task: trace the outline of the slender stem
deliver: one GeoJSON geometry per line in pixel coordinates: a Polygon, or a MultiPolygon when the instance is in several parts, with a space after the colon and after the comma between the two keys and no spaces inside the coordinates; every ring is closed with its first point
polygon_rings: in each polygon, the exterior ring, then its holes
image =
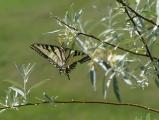
{"type": "Polygon", "coordinates": [[[23,90],[25,101],[27,99],[26,96],[26,80],[24,76],[23,85],[23,90]]]}
{"type": "Polygon", "coordinates": [[[0,107],[0,110],[10,109],[24,107],[31,106],[35,106],[45,104],[55,103],[56,104],[98,104],[107,105],[122,106],[134,107],[147,110],[153,112],[159,113],[159,109],[155,109],[150,107],[137,104],[129,103],[119,103],[115,102],[101,101],[97,101],[81,100],[56,100],[54,101],[45,101],[41,102],[29,103],[21,105],[18,105],[10,107],[11,106],[4,107],[0,107]]]}
{"type": "Polygon", "coordinates": [[[63,21],[59,19],[59,18],[55,16],[54,18],[61,23],[71,29],[78,32],[79,30],[69,25],[63,21]]]}

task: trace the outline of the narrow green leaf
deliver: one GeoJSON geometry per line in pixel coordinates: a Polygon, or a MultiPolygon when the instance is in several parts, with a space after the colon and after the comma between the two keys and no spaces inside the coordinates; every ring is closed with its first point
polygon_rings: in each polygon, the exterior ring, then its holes
{"type": "Polygon", "coordinates": [[[22,78],[24,75],[24,71],[23,73],[22,67],[18,66],[20,65],[15,64],[15,66],[17,70],[21,76],[22,78]]]}
{"type": "Polygon", "coordinates": [[[7,79],[5,80],[3,80],[3,81],[8,83],[12,85],[13,86],[15,86],[19,88],[23,88],[23,86],[19,83],[15,81],[7,79]]]}
{"type": "Polygon", "coordinates": [[[127,79],[123,78],[125,79],[123,79],[126,84],[131,86],[132,84],[131,80],[127,79]]]}
{"type": "Polygon", "coordinates": [[[120,92],[119,89],[119,85],[117,80],[115,76],[113,78],[113,89],[116,97],[119,102],[121,102],[120,92]]]}
{"type": "Polygon", "coordinates": [[[90,73],[90,77],[91,83],[93,87],[93,88],[96,92],[96,72],[93,66],[93,70],[92,68],[89,73],[90,73]]]}
{"type": "Polygon", "coordinates": [[[32,88],[28,89],[30,90],[34,88],[36,88],[42,85],[51,79],[46,79],[44,80],[43,80],[37,83],[30,87],[32,88]]]}
{"type": "Polygon", "coordinates": [[[0,109],[0,114],[6,111],[8,109],[2,109],[1,111],[0,109]]]}
{"type": "Polygon", "coordinates": [[[111,67],[108,63],[102,60],[97,60],[97,62],[102,69],[106,72],[109,71],[107,70],[111,68],[111,67]]]}
{"type": "Polygon", "coordinates": [[[106,99],[109,87],[110,87],[111,79],[106,80],[106,78],[104,79],[103,88],[103,93],[104,99],[106,99]]]}
{"type": "Polygon", "coordinates": [[[44,92],[43,94],[44,96],[47,100],[47,101],[52,102],[54,101],[53,98],[48,95],[44,92]]]}
{"type": "Polygon", "coordinates": [[[155,79],[155,83],[158,88],[159,88],[159,80],[157,79],[155,79]]]}
{"type": "Polygon", "coordinates": [[[109,78],[107,78],[108,72],[110,69],[105,73],[104,85],[103,83],[104,87],[103,85],[103,91],[104,99],[106,99],[109,87],[110,87],[110,82],[111,84],[112,79],[115,75],[116,73],[115,72],[110,75],[109,78]]]}
{"type": "Polygon", "coordinates": [[[19,94],[23,97],[25,97],[25,95],[23,91],[15,87],[9,87],[9,88],[19,94]]]}
{"type": "Polygon", "coordinates": [[[30,64],[26,65],[24,69],[26,76],[29,76],[35,66],[35,64],[28,63],[30,64]]]}
{"type": "Polygon", "coordinates": [[[81,16],[83,11],[82,9],[77,13],[75,14],[74,18],[75,20],[73,21],[77,22],[81,16]]]}
{"type": "Polygon", "coordinates": [[[107,62],[103,61],[102,60],[103,67],[104,65],[106,69],[110,69],[111,67],[107,62]]]}
{"type": "Polygon", "coordinates": [[[129,78],[127,77],[129,76],[124,75],[123,78],[124,82],[129,85],[132,85],[133,84],[129,78]]]}
{"type": "Polygon", "coordinates": [[[146,116],[145,120],[151,120],[151,117],[149,112],[146,116]]]}

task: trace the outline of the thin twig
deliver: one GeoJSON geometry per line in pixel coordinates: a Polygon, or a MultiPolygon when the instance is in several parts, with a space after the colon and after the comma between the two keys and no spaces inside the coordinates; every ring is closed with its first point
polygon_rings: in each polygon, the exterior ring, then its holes
{"type": "MultiPolygon", "coordinates": [[[[129,50],[121,47],[119,46],[117,46],[108,42],[102,42],[117,49],[119,49],[126,52],[136,55],[145,57],[149,57],[149,55],[145,54],[137,53],[129,50]]],[[[90,37],[99,41],[102,41],[100,39],[92,35],[84,33],[80,32],[82,33],[78,33],[78,35],[83,35],[89,37],[90,37]]],[[[157,60],[159,58],[156,57],[154,57],[152,58],[157,60]]]]}
{"type": "Polygon", "coordinates": [[[71,26],[66,23],[58,18],[56,15],[54,18],[61,23],[71,29],[78,32],[79,30],[78,29],[71,26]]]}
{"type": "Polygon", "coordinates": [[[139,32],[138,27],[133,19],[130,14],[127,8],[128,7],[125,7],[125,11],[127,15],[131,21],[133,25],[136,30],[137,34],[138,32],[139,37],[145,48],[146,52],[150,59],[154,68],[154,69],[156,72],[158,78],[159,80],[159,73],[157,68],[154,62],[155,62],[153,57],[150,51],[145,39],[144,40],[144,36],[143,38],[142,35],[140,31],[139,32]]]}
{"type": "Polygon", "coordinates": [[[10,107],[11,106],[4,107],[0,107],[0,110],[4,110],[9,109],[18,108],[30,106],[36,106],[44,104],[48,104],[52,103],[57,104],[104,104],[102,105],[106,104],[109,105],[122,106],[126,106],[139,108],[147,110],[153,112],[159,113],[159,109],[155,109],[150,107],[137,104],[127,103],[120,103],[104,101],[97,101],[81,100],[56,100],[54,101],[45,101],[41,102],[29,103],[21,105],[12,106],[10,107]]]}
{"type": "Polygon", "coordinates": [[[147,18],[146,18],[138,13],[132,8],[124,2],[122,1],[124,0],[115,0],[120,3],[125,7],[126,7],[137,16],[152,24],[156,26],[158,26],[154,21],[150,20],[147,18]]]}

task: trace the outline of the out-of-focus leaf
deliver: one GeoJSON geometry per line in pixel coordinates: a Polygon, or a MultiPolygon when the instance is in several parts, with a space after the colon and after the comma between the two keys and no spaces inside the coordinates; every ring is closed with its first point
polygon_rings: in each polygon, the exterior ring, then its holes
{"type": "Polygon", "coordinates": [[[42,85],[51,79],[46,79],[44,80],[43,80],[31,86],[31,89],[30,87],[29,91],[34,88],[36,88],[42,85]]]}
{"type": "Polygon", "coordinates": [[[159,0],[157,0],[156,7],[157,20],[156,23],[158,26],[159,22],[159,0]]]}
{"type": "Polygon", "coordinates": [[[81,16],[83,11],[82,9],[77,13],[76,13],[74,18],[75,20],[75,22],[77,22],[81,16]]]}
{"type": "Polygon", "coordinates": [[[104,100],[105,98],[106,100],[108,88],[110,87],[110,82],[111,84],[112,79],[115,75],[115,72],[111,74],[109,78],[108,79],[107,81],[107,71],[105,74],[105,78],[104,82],[103,86],[104,84],[103,89],[104,100]]]}
{"type": "Polygon", "coordinates": [[[23,91],[15,87],[9,87],[9,88],[19,94],[23,97],[25,98],[25,95],[23,91]]]}
{"type": "Polygon", "coordinates": [[[15,81],[7,79],[8,80],[3,80],[3,81],[8,83],[12,85],[13,86],[15,86],[19,88],[23,88],[23,86],[19,83],[15,81]]]}
{"type": "Polygon", "coordinates": [[[142,19],[138,17],[139,18],[134,19],[134,20],[139,28],[139,29],[143,29],[145,26],[144,27],[143,19],[142,19]]]}
{"type": "Polygon", "coordinates": [[[43,94],[44,96],[47,100],[47,101],[52,102],[54,101],[53,98],[48,95],[44,92],[43,94]]]}
{"type": "Polygon", "coordinates": [[[80,49],[81,47],[82,51],[84,51],[86,54],[88,50],[86,49],[88,49],[83,41],[78,37],[76,37],[76,41],[77,47],[78,45],[80,49]]]}
{"type": "Polygon", "coordinates": [[[155,79],[155,83],[158,88],[159,88],[159,80],[157,79],[155,79]]]}
{"type": "Polygon", "coordinates": [[[123,77],[124,82],[129,85],[132,85],[132,83],[130,79],[124,78],[123,77]]]}
{"type": "Polygon", "coordinates": [[[103,61],[102,60],[103,65],[108,69],[112,68],[111,67],[107,62],[103,61]]]}
{"type": "Polygon", "coordinates": [[[115,76],[113,78],[113,89],[116,97],[119,102],[121,102],[120,92],[119,89],[119,85],[117,80],[115,76]]]}
{"type": "Polygon", "coordinates": [[[30,63],[26,65],[24,64],[23,64],[20,66],[19,67],[16,63],[15,65],[17,69],[17,70],[20,74],[22,77],[25,83],[26,82],[27,82],[30,74],[35,65],[34,63],[33,65],[30,63]]]}
{"type": "Polygon", "coordinates": [[[92,66],[89,73],[90,73],[90,77],[91,83],[93,87],[94,91],[96,91],[96,73],[95,68],[96,67],[92,66]]]}
{"type": "Polygon", "coordinates": [[[108,62],[106,62],[102,60],[98,62],[98,63],[105,72],[110,68],[112,67],[108,64],[106,63],[108,62]]]}
{"type": "Polygon", "coordinates": [[[111,31],[112,33],[112,29],[108,29],[99,34],[100,38],[101,36],[105,36],[108,35],[111,31]]]}
{"type": "Polygon", "coordinates": [[[151,120],[150,114],[149,112],[146,116],[145,120],[151,120]]]}
{"type": "Polygon", "coordinates": [[[49,32],[43,34],[45,35],[46,34],[52,34],[56,33],[56,35],[59,31],[60,33],[60,30],[56,30],[52,31],[49,32]]]}
{"type": "Polygon", "coordinates": [[[0,109],[0,114],[6,111],[8,109],[2,109],[1,111],[0,109]]]}
{"type": "Polygon", "coordinates": [[[140,3],[140,0],[135,0],[136,4],[136,7],[138,7],[140,3]]]}
{"type": "Polygon", "coordinates": [[[21,67],[16,64],[15,65],[15,66],[18,72],[20,73],[21,77],[25,76],[24,75],[24,73],[21,67]]]}
{"type": "Polygon", "coordinates": [[[132,85],[132,83],[130,79],[129,78],[129,74],[126,73],[128,72],[121,72],[121,73],[123,77],[124,82],[129,85],[132,85]]]}
{"type": "Polygon", "coordinates": [[[157,15],[156,26],[154,26],[153,31],[154,34],[157,29],[158,31],[159,19],[159,0],[157,0],[156,5],[156,13],[157,15]]]}
{"type": "Polygon", "coordinates": [[[24,70],[25,76],[29,76],[33,69],[35,65],[36,64],[33,64],[29,63],[28,65],[24,65],[23,72],[24,70]]]}
{"type": "Polygon", "coordinates": [[[103,88],[103,93],[104,99],[106,99],[109,87],[110,87],[111,79],[107,79],[109,80],[104,79],[103,88]]]}

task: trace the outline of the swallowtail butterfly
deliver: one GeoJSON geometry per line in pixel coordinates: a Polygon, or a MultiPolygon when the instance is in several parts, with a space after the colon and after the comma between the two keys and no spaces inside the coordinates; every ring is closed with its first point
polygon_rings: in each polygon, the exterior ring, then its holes
{"type": "Polygon", "coordinates": [[[67,75],[68,77],[68,79],[70,79],[69,75],[70,71],[76,67],[77,63],[81,63],[81,64],[89,60],[91,60],[91,58],[86,54],[80,51],[71,49],[70,48],[66,48],[61,46],[61,47],[53,45],[44,44],[38,43],[32,43],[30,47],[42,56],[48,60],[50,64],[52,64],[58,69],[60,73],[63,73],[67,75]]]}

